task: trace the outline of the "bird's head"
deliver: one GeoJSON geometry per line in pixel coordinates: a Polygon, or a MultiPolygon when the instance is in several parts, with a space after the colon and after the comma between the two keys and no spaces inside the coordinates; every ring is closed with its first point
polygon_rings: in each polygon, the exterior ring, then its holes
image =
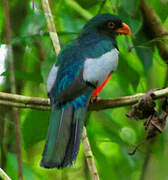
{"type": "Polygon", "coordinates": [[[128,25],[122,22],[120,18],[118,16],[110,14],[101,14],[94,17],[90,20],[87,22],[82,31],[82,34],[98,33],[99,34],[106,35],[110,37],[114,37],[119,34],[123,34],[127,35],[131,34],[131,31],[128,25]]]}

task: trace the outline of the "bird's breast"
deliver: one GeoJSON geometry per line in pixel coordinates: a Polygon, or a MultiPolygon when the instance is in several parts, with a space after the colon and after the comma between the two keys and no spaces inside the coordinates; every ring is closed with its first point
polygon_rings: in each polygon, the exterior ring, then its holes
{"type": "Polygon", "coordinates": [[[116,70],[118,63],[118,57],[119,51],[115,48],[110,51],[109,51],[101,56],[97,58],[89,58],[85,60],[84,64],[83,75],[83,79],[88,82],[98,85],[99,85],[104,82],[104,81],[108,76],[110,73],[116,70]]]}

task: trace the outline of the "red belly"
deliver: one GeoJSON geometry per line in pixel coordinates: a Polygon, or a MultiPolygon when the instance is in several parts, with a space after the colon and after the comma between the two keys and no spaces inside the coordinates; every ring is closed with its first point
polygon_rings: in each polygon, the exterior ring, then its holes
{"type": "Polygon", "coordinates": [[[92,96],[98,96],[100,92],[103,88],[112,75],[112,72],[99,87],[98,85],[97,88],[93,91],[92,96]]]}

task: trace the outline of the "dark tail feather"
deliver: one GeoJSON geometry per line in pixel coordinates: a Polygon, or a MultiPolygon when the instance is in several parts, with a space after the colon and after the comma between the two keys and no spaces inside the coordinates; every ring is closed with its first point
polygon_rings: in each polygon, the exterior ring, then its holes
{"type": "Polygon", "coordinates": [[[70,131],[73,115],[73,109],[72,105],[69,105],[67,108],[59,110],[55,105],[52,106],[50,123],[48,133],[48,135],[44,150],[43,155],[43,157],[40,165],[46,168],[50,168],[59,167],[63,161],[66,150],[70,137],[70,135],[71,131],[70,131]]]}
{"type": "Polygon", "coordinates": [[[80,108],[74,111],[73,107],[74,106],[70,105],[66,108],[61,110],[59,110],[55,107],[52,108],[51,118],[50,127],[49,125],[48,135],[43,154],[43,157],[40,165],[46,168],[52,168],[56,167],[59,168],[63,168],[67,166],[68,165],[72,165],[72,163],[76,158],[79,149],[80,139],[82,132],[84,121],[85,116],[86,108],[80,108]]]}
{"type": "Polygon", "coordinates": [[[62,164],[62,167],[66,167],[68,165],[72,165],[73,161],[75,161],[79,150],[81,136],[82,136],[83,129],[85,116],[86,110],[86,108],[78,108],[78,109],[74,111],[73,121],[71,127],[71,137],[69,141],[65,156],[64,160],[62,164]]]}

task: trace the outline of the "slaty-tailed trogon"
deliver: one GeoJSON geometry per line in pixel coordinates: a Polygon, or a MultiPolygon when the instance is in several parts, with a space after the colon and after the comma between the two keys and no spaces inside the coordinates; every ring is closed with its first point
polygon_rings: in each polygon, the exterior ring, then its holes
{"type": "Polygon", "coordinates": [[[47,91],[51,101],[51,116],[48,134],[42,158],[41,165],[46,168],[63,168],[72,164],[78,154],[80,141],[85,119],[85,115],[89,101],[92,95],[97,96],[113,72],[116,70],[118,62],[118,56],[119,52],[115,38],[119,34],[130,34],[130,29],[126,24],[122,22],[120,18],[114,15],[108,14],[100,14],[88,21],[77,38],[62,49],[57,58],[56,64],[54,64],[49,74],[47,82],[47,91]]]}

